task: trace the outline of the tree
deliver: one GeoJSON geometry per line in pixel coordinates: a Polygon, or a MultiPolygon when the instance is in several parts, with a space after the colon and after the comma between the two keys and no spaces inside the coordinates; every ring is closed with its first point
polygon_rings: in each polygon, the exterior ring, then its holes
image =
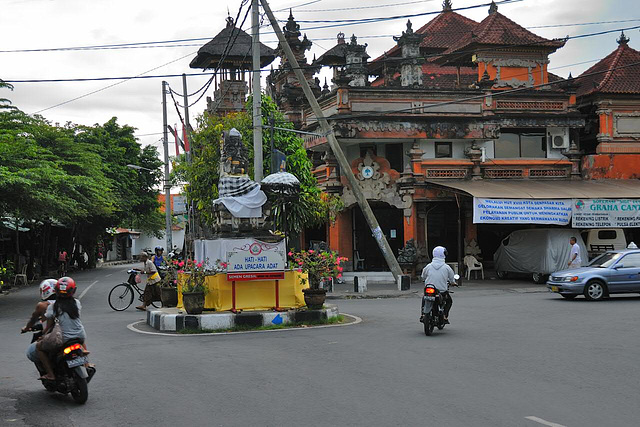
{"type": "MultiPolygon", "coordinates": [[[[212,203],[218,196],[217,183],[219,179],[220,142],[223,132],[235,128],[242,134],[243,140],[248,149],[250,161],[248,174],[253,176],[253,133],[250,113],[251,99],[247,103],[247,111],[232,114],[223,117],[211,115],[206,112],[197,118],[198,126],[191,141],[192,153],[192,164],[187,163],[184,155],[179,158],[174,169],[174,179],[188,183],[186,190],[188,200],[193,201],[200,216],[209,224],[212,220],[212,203]]],[[[289,233],[299,233],[305,228],[325,222],[339,206],[331,197],[321,193],[312,171],[312,163],[305,150],[303,140],[294,133],[281,130],[274,130],[274,147],[287,155],[287,170],[301,181],[301,196],[296,200],[286,202],[287,221],[284,221],[282,205],[274,207],[274,217],[277,229],[289,233]]],[[[266,96],[262,96],[262,110],[263,124],[268,124],[270,117],[274,117],[275,127],[293,129],[293,124],[288,122],[272,100],[266,96]]],[[[270,144],[270,132],[263,132],[263,150],[264,170],[269,172],[271,159],[270,144]]]]}
{"type": "MultiPolygon", "coordinates": [[[[16,107],[10,106],[11,102],[9,99],[3,98],[0,97],[0,110],[5,109],[12,109],[16,107]]],[[[13,86],[12,85],[5,82],[1,79],[0,80],[0,89],[2,88],[6,88],[8,89],[13,90],[13,86]]]]}

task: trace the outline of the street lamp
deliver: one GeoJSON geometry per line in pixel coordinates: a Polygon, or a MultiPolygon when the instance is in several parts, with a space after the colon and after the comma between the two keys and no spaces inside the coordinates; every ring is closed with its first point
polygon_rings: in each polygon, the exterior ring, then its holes
{"type": "Polygon", "coordinates": [[[131,164],[127,164],[126,166],[132,169],[139,170],[145,170],[150,172],[154,172],[154,170],[140,166],[131,164]]]}

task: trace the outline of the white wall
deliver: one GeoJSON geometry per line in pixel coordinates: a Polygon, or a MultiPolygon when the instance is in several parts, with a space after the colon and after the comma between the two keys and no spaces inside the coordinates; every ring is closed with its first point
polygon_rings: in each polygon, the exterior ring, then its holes
{"type": "MultiPolygon", "coordinates": [[[[145,233],[141,233],[139,238],[133,240],[132,245],[132,255],[135,256],[139,255],[143,249],[148,248],[153,252],[154,248],[158,246],[165,248],[164,255],[168,254],[170,250],[166,249],[166,240],[163,233],[163,237],[159,238],[145,233]]],[[[174,246],[176,246],[181,250],[184,242],[185,230],[174,230],[172,233],[172,242],[174,246]]]]}

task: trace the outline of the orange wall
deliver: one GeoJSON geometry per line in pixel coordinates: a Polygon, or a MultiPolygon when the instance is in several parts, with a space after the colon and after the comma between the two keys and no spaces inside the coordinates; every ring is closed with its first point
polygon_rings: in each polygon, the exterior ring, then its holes
{"type": "MultiPolygon", "coordinates": [[[[509,67],[501,66],[501,80],[507,80],[516,79],[522,81],[528,81],[528,68],[524,67],[509,67]]],[[[548,83],[548,78],[547,67],[545,63],[542,68],[543,74],[541,77],[541,65],[537,65],[532,71],[533,79],[535,85],[546,83],[548,83]]],[[[478,79],[480,80],[486,68],[486,70],[491,79],[496,79],[497,73],[497,67],[489,63],[480,62],[478,65],[478,79]]]]}
{"type": "Polygon", "coordinates": [[[328,243],[331,250],[338,252],[339,255],[351,259],[353,255],[352,234],[353,236],[352,223],[352,214],[351,209],[347,209],[338,214],[335,222],[329,226],[329,241],[328,243]]]}
{"type": "Polygon", "coordinates": [[[583,176],[587,179],[640,179],[640,154],[598,154],[585,156],[582,163],[582,170],[583,176]]]}

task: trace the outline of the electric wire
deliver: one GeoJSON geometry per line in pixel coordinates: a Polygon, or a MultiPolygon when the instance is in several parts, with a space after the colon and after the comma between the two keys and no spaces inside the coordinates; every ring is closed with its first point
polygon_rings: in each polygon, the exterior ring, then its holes
{"type": "MultiPolygon", "coordinates": [[[[68,82],[102,81],[127,79],[128,80],[139,79],[179,77],[183,74],[187,76],[193,76],[222,74],[221,70],[212,72],[153,75],[146,75],[107,77],[85,78],[53,79],[3,79],[5,82],[14,84],[19,83],[45,83],[68,82]]],[[[569,40],[596,36],[623,31],[640,28],[640,25],[631,27],[619,28],[593,33],[580,34],[573,36],[567,36],[564,40],[569,40]]],[[[402,61],[402,58],[394,57],[388,57],[383,59],[378,59],[368,63],[368,65],[402,61]]],[[[455,52],[457,54],[472,53],[488,51],[494,50],[496,48],[485,48],[472,50],[455,52]]],[[[533,47],[539,44],[548,42],[548,39],[543,41],[523,44],[512,46],[515,47],[533,47]]],[[[436,53],[419,56],[415,58],[424,60],[436,57],[442,56],[442,53],[436,53]]],[[[312,66],[302,66],[298,68],[305,70],[312,66]]],[[[269,68],[260,68],[261,72],[269,71],[269,68]]],[[[183,96],[175,91],[175,95],[183,96]]],[[[287,69],[293,69],[289,64],[287,69]]],[[[251,69],[246,72],[252,72],[255,70],[251,69]]],[[[574,65],[579,65],[582,63],[575,63],[574,65]]]]}

